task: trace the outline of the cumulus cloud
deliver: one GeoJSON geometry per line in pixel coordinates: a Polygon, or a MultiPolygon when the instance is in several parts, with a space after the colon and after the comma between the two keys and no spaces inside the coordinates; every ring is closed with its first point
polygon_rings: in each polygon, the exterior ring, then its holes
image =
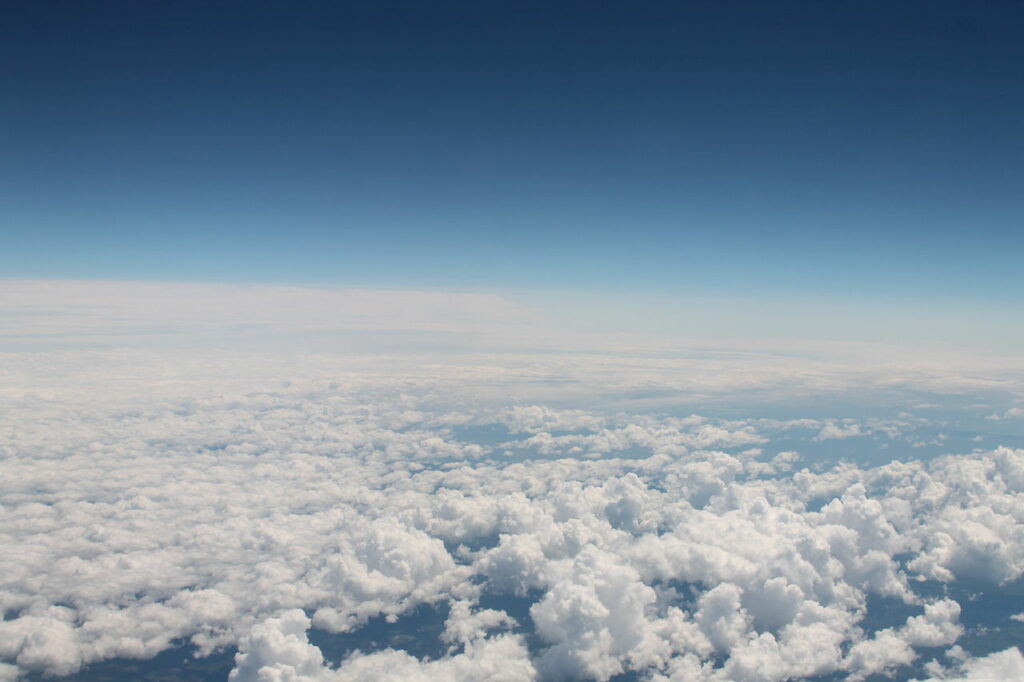
{"type": "MultiPolygon", "coordinates": [[[[504,372],[507,381],[531,387],[548,369],[465,365],[381,370],[381,364],[319,360],[300,369],[263,362],[259,371],[186,378],[159,361],[132,371],[137,354],[22,355],[3,369],[0,475],[0,676],[18,671],[62,675],[110,658],[145,659],[186,640],[202,655],[238,647],[232,680],[453,680],[606,679],[631,670],[661,680],[782,680],[830,673],[861,677],[915,662],[922,648],[952,646],[963,632],[956,600],[918,595],[913,588],[922,579],[949,583],[965,577],[994,587],[1024,576],[1024,451],[1009,448],[871,467],[848,463],[800,470],[793,430],[811,434],[863,424],[841,419],[790,423],[579,407],[575,400],[523,402],[479,390],[504,372]],[[397,649],[358,652],[332,662],[310,641],[309,629],[355,632],[373,618],[398,621],[423,605],[447,607],[439,659],[428,660],[397,649]],[[916,614],[874,632],[866,629],[869,605],[875,598],[899,601],[916,614]],[[487,601],[497,597],[526,602],[519,612],[487,601]]],[[[956,674],[968,679],[988,664],[972,658],[956,674]]],[[[233,371],[199,356],[199,374],[233,371]]],[[[1013,653],[991,665],[1014,665],[1013,653]]]]}
{"type": "Polygon", "coordinates": [[[356,655],[344,661],[336,674],[322,678],[329,682],[360,682],[364,680],[381,680],[387,682],[509,682],[531,682],[537,678],[537,674],[520,637],[515,635],[500,635],[493,638],[480,640],[467,644],[463,653],[433,661],[421,661],[405,653],[390,650],[364,655],[356,655]]]}
{"type": "Polygon", "coordinates": [[[1014,407],[1000,413],[995,413],[985,418],[990,420],[1005,420],[1020,419],[1024,418],[1024,408],[1014,407]]]}
{"type": "Polygon", "coordinates": [[[237,664],[228,677],[231,682],[357,682],[363,680],[376,680],[396,682],[483,682],[488,679],[497,682],[528,682],[537,677],[519,636],[503,635],[492,638],[474,638],[465,644],[465,652],[433,661],[421,661],[403,652],[389,649],[368,654],[359,652],[347,658],[338,669],[326,665],[319,649],[309,643],[306,632],[311,623],[301,610],[291,610],[256,625],[241,642],[236,658],[237,664]]]}
{"type": "Polygon", "coordinates": [[[845,425],[830,423],[823,427],[814,440],[820,441],[834,439],[842,439],[859,436],[866,435],[862,430],[860,424],[856,423],[845,425]]]}
{"type": "Polygon", "coordinates": [[[862,679],[868,675],[885,672],[898,666],[911,664],[917,657],[914,647],[937,647],[952,644],[963,634],[963,627],[959,624],[960,606],[956,601],[946,599],[925,605],[924,614],[908,618],[904,626],[897,628],[886,628],[875,633],[873,637],[859,642],[852,647],[845,660],[846,668],[852,672],[850,679],[862,679]]]}
{"type": "Polygon", "coordinates": [[[314,680],[322,676],[324,665],[323,657],[319,649],[309,643],[306,634],[310,621],[300,609],[285,611],[281,616],[254,625],[247,636],[240,643],[240,651],[236,656],[236,666],[228,676],[231,682],[277,682],[307,680],[314,680]]]}
{"type": "Polygon", "coordinates": [[[942,671],[938,677],[929,678],[928,682],[1001,682],[1024,679],[1024,657],[1016,646],[1008,649],[977,658],[970,658],[953,671],[942,671]]]}

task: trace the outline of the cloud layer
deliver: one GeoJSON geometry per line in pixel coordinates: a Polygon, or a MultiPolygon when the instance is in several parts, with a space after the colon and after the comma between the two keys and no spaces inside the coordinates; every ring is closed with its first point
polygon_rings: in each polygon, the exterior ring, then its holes
{"type": "MultiPolygon", "coordinates": [[[[233,680],[521,680],[606,679],[629,670],[655,680],[784,680],[840,671],[852,680],[914,662],[924,650],[947,650],[962,636],[961,604],[938,591],[927,598],[915,586],[967,580],[994,587],[1024,576],[1024,451],[1003,447],[921,461],[818,466],[774,445],[801,429],[807,443],[901,437],[913,419],[727,419],[563,407],[483,392],[500,369],[492,365],[383,371],[354,363],[346,373],[327,372],[317,361],[274,381],[226,380],[200,357],[189,380],[154,361],[133,382],[129,354],[12,355],[5,391],[0,509],[0,676],[23,670],[66,675],[100,659],[150,657],[184,640],[206,653],[238,646],[233,680]],[[355,653],[337,665],[310,642],[308,631],[351,632],[378,616],[397,619],[420,605],[443,603],[449,607],[443,639],[448,654],[430,661],[393,649],[355,653]],[[909,615],[880,627],[870,626],[870,603],[903,604],[909,615]],[[496,594],[529,601],[525,616],[514,616],[487,601],[496,594]],[[114,365],[125,371],[117,392],[102,391],[114,365]]],[[[953,649],[936,674],[972,679],[1019,664],[1013,649],[986,659],[957,658],[953,649]]]]}

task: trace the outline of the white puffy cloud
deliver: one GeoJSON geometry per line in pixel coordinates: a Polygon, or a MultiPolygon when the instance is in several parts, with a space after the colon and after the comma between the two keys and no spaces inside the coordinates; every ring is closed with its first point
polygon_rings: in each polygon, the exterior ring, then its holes
{"type": "Polygon", "coordinates": [[[497,629],[505,629],[516,626],[518,622],[504,611],[493,609],[474,609],[472,602],[460,600],[451,604],[450,613],[445,623],[445,628],[442,638],[445,642],[460,643],[465,645],[485,637],[488,632],[497,629]]]}
{"type": "Polygon", "coordinates": [[[380,614],[396,616],[411,605],[428,601],[462,583],[470,576],[467,568],[459,568],[440,540],[391,519],[380,519],[373,521],[352,520],[354,527],[347,536],[339,537],[331,555],[324,558],[323,564],[310,579],[311,583],[324,586],[330,593],[332,606],[318,609],[313,620],[318,626],[334,632],[348,631],[370,617],[380,614]]]}
{"type": "Polygon", "coordinates": [[[363,680],[375,680],[400,682],[481,682],[492,680],[499,682],[527,682],[536,679],[536,673],[518,636],[502,635],[492,638],[474,638],[466,643],[464,652],[433,661],[421,661],[403,652],[389,649],[368,654],[358,652],[346,659],[338,669],[326,665],[319,649],[309,643],[306,633],[311,621],[299,610],[290,610],[256,625],[240,643],[236,666],[229,676],[230,682],[355,682],[363,680]]]}
{"type": "Polygon", "coordinates": [[[515,635],[501,635],[468,643],[463,653],[432,661],[421,661],[403,652],[388,650],[365,655],[356,655],[343,662],[336,674],[323,677],[324,682],[360,682],[364,680],[379,680],[387,682],[531,682],[537,679],[537,673],[527,654],[527,650],[520,637],[515,635]]]}
{"type": "Polygon", "coordinates": [[[648,616],[656,598],[655,590],[641,581],[635,570],[623,564],[614,556],[591,545],[583,548],[574,558],[554,562],[550,569],[549,588],[544,597],[531,608],[531,616],[539,635],[552,644],[540,660],[539,667],[548,676],[556,679],[582,677],[604,680],[623,671],[626,666],[642,669],[658,662],[668,655],[671,649],[659,635],[659,623],[648,616]]]}
{"type": "Polygon", "coordinates": [[[1024,680],[1024,656],[1016,646],[1002,651],[993,653],[983,657],[969,659],[962,663],[955,671],[944,671],[937,677],[929,678],[928,682],[1007,682],[1015,680],[1024,680]]]}
{"type": "Polygon", "coordinates": [[[1001,413],[995,413],[985,418],[990,420],[1008,420],[1024,418],[1024,408],[1016,407],[1012,407],[1001,413]]]}
{"type": "Polygon", "coordinates": [[[320,650],[309,643],[306,634],[310,621],[301,610],[295,609],[284,612],[281,616],[255,625],[240,643],[240,651],[236,656],[236,666],[229,676],[230,682],[311,682],[321,677],[324,670],[324,661],[320,650]]]}
{"type": "Polygon", "coordinates": [[[910,617],[901,628],[886,628],[877,632],[869,639],[860,641],[851,648],[845,659],[845,668],[851,671],[851,679],[858,679],[911,663],[918,657],[913,647],[937,647],[952,644],[963,634],[963,627],[959,624],[960,606],[956,601],[946,599],[925,605],[923,615],[910,617]]]}
{"type": "Polygon", "coordinates": [[[860,424],[856,423],[845,425],[830,423],[824,426],[813,440],[821,441],[833,439],[843,439],[853,437],[866,435],[862,430],[860,424]]]}

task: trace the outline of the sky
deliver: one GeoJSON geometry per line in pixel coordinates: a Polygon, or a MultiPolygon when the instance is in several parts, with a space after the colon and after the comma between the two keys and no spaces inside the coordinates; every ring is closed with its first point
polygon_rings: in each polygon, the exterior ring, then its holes
{"type": "Polygon", "coordinates": [[[803,299],[816,296],[1005,306],[1019,299],[1024,202],[1019,190],[1024,162],[1024,8],[1017,2],[558,2],[476,3],[200,2],[16,1],[5,4],[0,25],[0,275],[9,278],[275,283],[456,290],[803,299]]]}
{"type": "Polygon", "coordinates": [[[131,680],[358,682],[772,682],[1024,680],[1024,311],[1019,260],[1024,250],[1024,5],[1019,2],[515,2],[12,0],[0,3],[0,682],[131,680]]]}

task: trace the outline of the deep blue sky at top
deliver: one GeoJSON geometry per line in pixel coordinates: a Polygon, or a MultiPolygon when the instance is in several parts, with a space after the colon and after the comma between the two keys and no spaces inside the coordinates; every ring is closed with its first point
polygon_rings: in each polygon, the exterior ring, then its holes
{"type": "Polygon", "coordinates": [[[434,2],[6,0],[0,11],[0,277],[71,277],[300,282],[390,286],[698,292],[822,292],[1012,298],[1020,296],[1020,259],[1024,249],[1024,2],[843,1],[771,2],[434,2]]]}

